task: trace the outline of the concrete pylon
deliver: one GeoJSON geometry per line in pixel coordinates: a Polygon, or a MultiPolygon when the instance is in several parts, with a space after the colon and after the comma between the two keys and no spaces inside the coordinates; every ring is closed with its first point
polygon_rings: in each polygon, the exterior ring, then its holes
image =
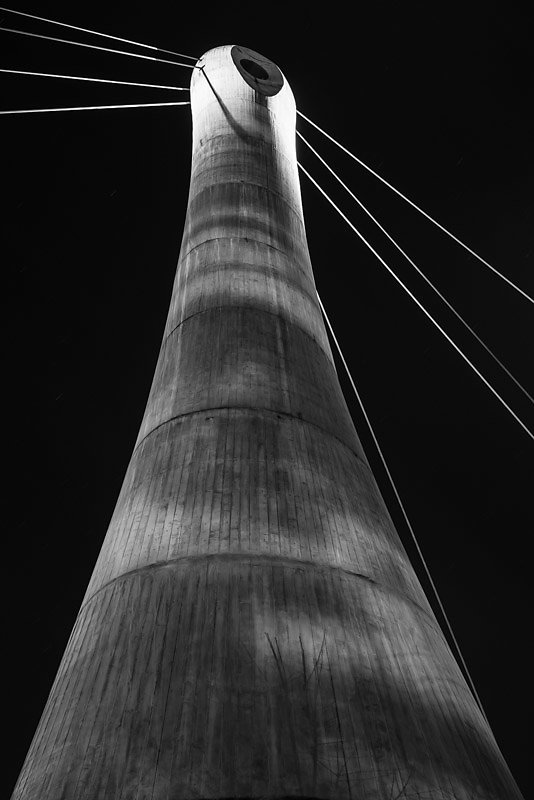
{"type": "Polygon", "coordinates": [[[342,396],[316,297],[304,226],[295,152],[295,104],[290,88],[276,65],[246,48],[225,46],[207,52],[192,77],[193,149],[189,202],[176,280],[159,359],[143,422],[110,526],[47,705],[14,793],[16,800],[183,800],[190,798],[323,798],[331,800],[519,800],[520,794],[450,652],[386,510],[342,396]]]}

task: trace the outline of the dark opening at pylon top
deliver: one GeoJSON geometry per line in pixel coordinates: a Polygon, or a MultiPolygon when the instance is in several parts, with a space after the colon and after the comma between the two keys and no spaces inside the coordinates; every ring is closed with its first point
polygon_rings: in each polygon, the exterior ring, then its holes
{"type": "Polygon", "coordinates": [[[253,89],[266,96],[274,96],[282,89],[284,82],[283,76],[279,68],[271,61],[255,51],[248,48],[237,46],[233,46],[231,52],[232,58],[236,67],[244,80],[253,89]]]}

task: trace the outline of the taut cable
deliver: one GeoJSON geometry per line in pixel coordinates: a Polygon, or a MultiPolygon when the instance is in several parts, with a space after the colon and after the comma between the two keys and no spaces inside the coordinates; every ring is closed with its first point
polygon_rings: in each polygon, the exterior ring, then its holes
{"type": "Polygon", "coordinates": [[[534,435],[518,416],[464,353],[415,296],[401,280],[392,269],[358,230],[303,166],[298,163],[300,169],[316,187],[364,243],[368,248],[382,264],[427,317],[490,390],[533,441],[534,435]]]}
{"type": "Polygon", "coordinates": [[[380,181],[399,196],[452,239],[514,289],[526,299],[534,304],[534,299],[494,267],[446,228],[437,221],[370,167],[319,126],[297,109],[297,113],[337,146],[380,181]]]}
{"type": "Polygon", "coordinates": [[[53,37],[43,35],[4,27],[0,27],[0,31],[3,31],[40,39],[63,43],[96,50],[138,58],[155,62],[164,63],[176,66],[182,66],[191,69],[197,69],[196,65],[187,64],[180,62],[172,61],[142,54],[132,53],[128,51],[117,50],[100,46],[94,45],[53,37]]]}
{"type": "Polygon", "coordinates": [[[432,589],[449,633],[466,675],[470,688],[482,714],[492,733],[490,724],[483,707],[472,678],[458,643],[426,561],[420,547],[416,536],[380,446],[371,423],[344,356],[318,292],[317,298],[329,331],[344,367],[353,390],[371,435],[374,445],[379,456],[403,516],[432,589]]]}
{"type": "Polygon", "coordinates": [[[532,403],[534,404],[534,399],[522,385],[478,335],[467,322],[444,296],[439,290],[400,246],[397,242],[385,229],[366,207],[322,157],[305,138],[298,130],[297,134],[301,139],[362,209],[366,213],[382,232],[433,290],[488,353],[532,403]]]}
{"type": "Polygon", "coordinates": [[[0,11],[5,11],[20,16],[67,28],[129,44],[148,49],[173,55],[184,58],[190,59],[196,62],[198,59],[195,57],[158,47],[135,41],[89,29],[84,28],[50,19],[11,9],[0,7],[0,11]]]}
{"type": "Polygon", "coordinates": [[[151,84],[122,81],[89,77],[75,76],[59,74],[44,73],[0,68],[0,73],[5,73],[22,75],[64,79],[79,81],[85,81],[101,83],[150,88],[167,89],[177,91],[191,91],[186,87],[179,87],[168,85],[151,84]]]}
{"type": "Polygon", "coordinates": [[[0,115],[6,115],[37,113],[57,112],[70,111],[80,111],[99,110],[120,109],[145,108],[151,107],[180,106],[190,105],[190,101],[180,101],[178,102],[165,102],[153,103],[131,104],[108,105],[96,106],[62,107],[35,109],[7,110],[1,110],[0,115]]]}

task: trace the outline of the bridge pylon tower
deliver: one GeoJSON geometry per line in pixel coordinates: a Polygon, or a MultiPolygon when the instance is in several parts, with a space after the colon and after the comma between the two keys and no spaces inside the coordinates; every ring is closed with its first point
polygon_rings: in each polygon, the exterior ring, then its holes
{"type": "MultiPolygon", "coordinates": [[[[306,238],[295,151],[295,102],[289,85],[275,63],[244,47],[224,46],[206,52],[193,72],[191,87],[193,138],[190,192],[179,262],[160,354],[141,427],[110,526],[43,715],[13,795],[16,800],[176,800],[228,798],[316,798],[338,800],[520,800],[520,794],[444,638],[387,511],[345,403],[318,304],[306,238]]],[[[331,264],[335,276],[347,265],[331,264]]]]}

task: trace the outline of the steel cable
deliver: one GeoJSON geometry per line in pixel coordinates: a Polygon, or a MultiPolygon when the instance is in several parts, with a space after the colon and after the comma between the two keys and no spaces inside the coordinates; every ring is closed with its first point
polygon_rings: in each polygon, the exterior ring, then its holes
{"type": "Polygon", "coordinates": [[[300,169],[324,196],[339,214],[352,229],[416,304],[432,323],[441,333],[483,382],[497,398],[504,407],[519,424],[532,440],[534,440],[534,435],[518,416],[458,346],[396,274],[392,269],[365,238],[309,173],[299,162],[298,164],[300,169]]]}
{"type": "Polygon", "coordinates": [[[6,110],[0,110],[0,115],[8,115],[34,113],[59,112],[66,111],[80,111],[97,110],[120,109],[142,108],[170,106],[181,106],[190,105],[190,101],[180,101],[176,102],[162,102],[154,103],[126,104],[95,106],[61,107],[34,109],[6,110]]]}
{"type": "Polygon", "coordinates": [[[509,279],[442,225],[375,171],[314,122],[297,109],[297,114],[308,122],[348,155],[380,181],[399,196],[452,239],[514,289],[526,299],[534,304],[534,299],[509,279]]]}
{"type": "Polygon", "coordinates": [[[195,61],[199,60],[195,57],[158,47],[104,33],[57,21],[23,12],[18,11],[11,9],[0,7],[0,11],[3,11],[17,15],[63,27],[98,36],[149,49],[174,55],[180,57],[190,59],[195,61]]]}
{"type": "Polygon", "coordinates": [[[376,436],[374,430],[352,376],[319,294],[316,292],[318,301],[329,331],[337,350],[371,435],[375,447],[394,493],[396,499],[416,549],[446,625],[448,631],[460,660],[471,690],[481,713],[496,743],[496,740],[488,719],[468,668],[435,584],[402,501],[376,436]]]}
{"type": "Polygon", "coordinates": [[[534,399],[522,385],[507,368],[452,305],[432,282],[416,264],[366,207],[363,203],[351,190],[297,129],[297,134],[301,139],[362,209],[372,220],[382,232],[433,290],[476,339],[479,343],[488,353],[532,403],[534,404],[534,399]]]}
{"type": "Polygon", "coordinates": [[[53,37],[43,35],[4,27],[0,27],[0,31],[9,32],[30,37],[73,45],[86,48],[117,54],[130,56],[136,58],[178,66],[182,66],[191,69],[197,69],[196,65],[189,64],[158,58],[157,57],[123,51],[85,43],[53,37]]]}
{"type": "Polygon", "coordinates": [[[35,72],[0,68],[1,73],[17,74],[22,75],[55,78],[82,81],[96,82],[100,83],[122,85],[151,88],[166,89],[177,91],[191,91],[186,87],[179,87],[167,85],[149,84],[98,78],[46,73],[35,72]]]}

